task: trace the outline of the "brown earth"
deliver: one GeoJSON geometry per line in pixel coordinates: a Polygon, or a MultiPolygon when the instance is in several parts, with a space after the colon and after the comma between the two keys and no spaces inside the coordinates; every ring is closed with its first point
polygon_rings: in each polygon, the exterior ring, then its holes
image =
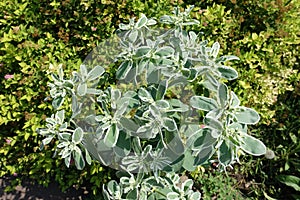
{"type": "Polygon", "coordinates": [[[86,188],[81,188],[77,190],[74,188],[69,189],[65,192],[61,192],[57,183],[53,182],[48,185],[48,187],[44,187],[40,185],[36,184],[35,184],[31,181],[24,181],[23,180],[22,185],[16,186],[14,191],[10,192],[6,192],[5,189],[6,187],[10,186],[10,181],[15,177],[0,177],[0,200],[80,200],[87,199],[89,195],[90,196],[86,188]]]}

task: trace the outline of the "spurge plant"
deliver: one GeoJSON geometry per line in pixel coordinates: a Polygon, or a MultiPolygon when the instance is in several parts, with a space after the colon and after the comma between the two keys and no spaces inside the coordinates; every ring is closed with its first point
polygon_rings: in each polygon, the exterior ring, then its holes
{"type": "Polygon", "coordinates": [[[226,83],[239,77],[237,71],[224,63],[239,59],[235,56],[218,56],[220,44],[216,42],[212,46],[208,46],[208,41],[201,41],[198,32],[187,31],[185,27],[199,25],[198,21],[190,17],[191,7],[182,12],[177,8],[169,15],[162,16],[159,21],[142,16],[137,21],[132,18],[128,24],[120,24],[116,36],[98,46],[87,58],[81,66],[79,72],[73,72],[70,78],[65,77],[62,67],[58,66],[58,73],[51,73],[50,93],[56,113],[46,120],[46,128],[38,130],[43,137],[42,147],[54,140],[58,141],[56,148],[59,156],[65,160],[65,165],[69,167],[72,158],[78,169],[83,169],[86,163],[90,164],[93,159],[118,170],[119,182],[112,180],[103,188],[104,199],[200,199],[200,192],[192,190],[193,182],[190,178],[183,180],[178,173],[195,170],[197,166],[217,161],[221,170],[225,170],[237,161],[240,151],[258,156],[266,153],[266,146],[248,133],[247,126],[258,123],[260,117],[255,110],[242,106],[236,94],[227,87],[226,83]],[[66,111],[71,101],[71,115],[66,111]]]}

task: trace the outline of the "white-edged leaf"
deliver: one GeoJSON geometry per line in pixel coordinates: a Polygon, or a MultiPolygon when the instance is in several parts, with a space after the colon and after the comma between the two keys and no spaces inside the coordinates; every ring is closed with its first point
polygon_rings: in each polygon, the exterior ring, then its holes
{"type": "Polygon", "coordinates": [[[240,106],[238,107],[237,107],[235,112],[234,114],[236,118],[238,121],[239,122],[243,124],[256,124],[260,119],[260,117],[258,113],[254,110],[253,109],[241,106],[240,106]]]}
{"type": "Polygon", "coordinates": [[[258,156],[262,155],[266,153],[266,146],[259,140],[255,138],[254,137],[244,133],[241,133],[240,137],[239,135],[240,143],[240,148],[247,153],[252,154],[250,155],[258,156]]]}
{"type": "Polygon", "coordinates": [[[238,77],[238,73],[237,72],[234,68],[222,65],[223,66],[220,66],[217,68],[219,72],[220,72],[222,77],[228,80],[233,80],[237,78],[238,77]]]}
{"type": "Polygon", "coordinates": [[[215,42],[212,47],[210,52],[211,56],[214,56],[212,57],[217,58],[218,52],[219,54],[220,44],[217,42],[215,42]]]}
{"type": "Polygon", "coordinates": [[[85,163],[82,153],[77,151],[73,151],[73,154],[76,168],[80,170],[82,170],[84,168],[85,164],[85,163]]]}
{"type": "Polygon", "coordinates": [[[76,128],[72,136],[72,142],[76,144],[79,144],[82,140],[84,134],[83,130],[79,127],[77,128],[76,128]]]}
{"type": "Polygon", "coordinates": [[[111,124],[111,125],[108,129],[104,138],[104,143],[109,147],[114,147],[116,145],[119,135],[119,130],[116,124],[111,124]]]}
{"type": "Polygon", "coordinates": [[[125,79],[132,67],[132,62],[130,61],[125,60],[127,61],[122,62],[118,69],[116,73],[116,78],[119,79],[125,79]]]}
{"type": "Polygon", "coordinates": [[[87,92],[87,84],[85,83],[79,83],[78,87],[77,88],[77,92],[79,96],[84,96],[87,92]]]}
{"type": "Polygon", "coordinates": [[[46,138],[42,140],[43,145],[47,145],[48,144],[52,141],[53,137],[54,136],[50,136],[46,137],[46,138]]]}
{"type": "Polygon", "coordinates": [[[168,87],[168,83],[167,80],[162,80],[159,85],[157,89],[156,96],[156,100],[158,100],[163,99],[165,94],[168,87]]]}
{"type": "Polygon", "coordinates": [[[147,102],[151,102],[153,101],[153,97],[152,96],[146,89],[142,88],[140,88],[138,92],[138,96],[142,101],[147,102]]]}
{"type": "Polygon", "coordinates": [[[236,108],[237,107],[240,105],[240,101],[236,94],[232,91],[231,92],[230,107],[236,108]]]}
{"type": "Polygon", "coordinates": [[[90,165],[91,165],[91,161],[92,161],[91,157],[87,149],[85,149],[85,156],[86,162],[90,165]]]}
{"type": "Polygon", "coordinates": [[[221,106],[221,107],[225,107],[227,105],[228,101],[228,89],[226,85],[224,84],[220,84],[218,90],[218,101],[221,106]]]}
{"type": "Polygon", "coordinates": [[[106,70],[102,67],[100,66],[96,66],[88,73],[87,78],[89,81],[95,80],[95,79],[100,77],[105,71],[106,70]]]}
{"type": "Polygon", "coordinates": [[[88,73],[87,74],[87,69],[85,65],[81,64],[83,65],[80,65],[80,72],[83,77],[86,77],[88,73]]]}
{"type": "Polygon", "coordinates": [[[134,28],[139,29],[147,24],[148,19],[147,18],[144,14],[141,14],[141,16],[138,21],[137,20],[136,27],[134,28]]]}
{"type": "Polygon", "coordinates": [[[208,111],[218,108],[218,103],[213,99],[201,96],[194,96],[192,97],[191,97],[190,101],[190,105],[194,108],[201,110],[208,111]]]}

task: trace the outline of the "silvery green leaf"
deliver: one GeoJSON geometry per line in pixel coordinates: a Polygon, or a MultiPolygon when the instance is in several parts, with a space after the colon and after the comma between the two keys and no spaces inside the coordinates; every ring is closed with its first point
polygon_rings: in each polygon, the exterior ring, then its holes
{"type": "Polygon", "coordinates": [[[114,147],[116,145],[119,135],[119,130],[116,124],[111,124],[111,125],[108,129],[104,138],[104,143],[109,147],[114,147]]]}
{"type": "Polygon", "coordinates": [[[66,142],[62,142],[57,145],[57,148],[62,148],[67,147],[71,144],[70,143],[69,141],[64,141],[66,142]]]}
{"type": "Polygon", "coordinates": [[[80,64],[80,72],[83,77],[87,77],[87,73],[88,74],[86,66],[82,64],[81,66],[80,64]]]}
{"type": "Polygon", "coordinates": [[[172,47],[168,46],[164,46],[159,48],[155,51],[155,54],[160,56],[161,57],[168,57],[173,55],[175,51],[172,47]]]}
{"type": "Polygon", "coordinates": [[[74,85],[72,81],[68,80],[66,80],[63,82],[63,86],[68,89],[72,89],[74,85]]]}
{"type": "Polygon", "coordinates": [[[237,107],[234,114],[236,118],[238,121],[239,122],[243,124],[256,124],[260,119],[260,117],[258,113],[254,110],[253,109],[241,106],[237,107]]]}
{"type": "Polygon", "coordinates": [[[207,128],[206,128],[201,132],[202,134],[201,136],[200,134],[194,142],[192,148],[192,150],[196,151],[200,151],[201,152],[203,148],[211,147],[216,143],[217,139],[213,137],[212,138],[211,130],[207,128]]]}
{"type": "Polygon", "coordinates": [[[262,155],[266,153],[266,146],[259,140],[245,133],[241,133],[240,137],[239,135],[240,143],[240,148],[247,153],[252,154],[250,155],[258,156],[262,155]]]}
{"type": "Polygon", "coordinates": [[[96,66],[88,73],[87,78],[90,82],[91,81],[96,79],[100,77],[105,71],[106,70],[102,67],[100,66],[96,66]]]}
{"type": "Polygon", "coordinates": [[[144,14],[141,14],[141,16],[137,22],[135,28],[138,29],[142,28],[143,27],[147,24],[148,19],[147,18],[144,14]]]}
{"type": "Polygon", "coordinates": [[[243,124],[237,123],[233,123],[229,125],[228,128],[230,129],[234,129],[235,131],[244,132],[242,133],[247,133],[247,126],[243,124]]]}
{"type": "Polygon", "coordinates": [[[168,87],[168,83],[167,80],[162,80],[159,85],[157,89],[156,96],[156,100],[158,100],[163,99],[165,94],[168,87]]]}
{"type": "Polygon", "coordinates": [[[219,52],[220,46],[221,45],[217,42],[215,42],[212,47],[210,51],[210,55],[214,57],[216,59],[219,52]]]}
{"type": "Polygon", "coordinates": [[[161,109],[166,109],[170,108],[170,106],[168,102],[169,101],[163,100],[159,100],[155,102],[155,106],[161,109]]]}
{"type": "Polygon", "coordinates": [[[211,145],[201,149],[201,151],[196,151],[197,155],[196,153],[196,158],[195,165],[201,165],[205,163],[214,155],[215,151],[214,146],[211,145]]]}
{"type": "Polygon", "coordinates": [[[221,108],[217,108],[219,109],[214,109],[210,111],[206,114],[206,118],[207,117],[218,119],[223,115],[225,110],[221,108]]]}
{"type": "Polygon", "coordinates": [[[224,139],[218,150],[218,159],[221,164],[225,166],[227,166],[232,163],[233,159],[231,147],[229,145],[224,139]]]}
{"type": "Polygon", "coordinates": [[[129,165],[133,163],[137,163],[137,160],[138,156],[127,156],[122,159],[122,164],[125,165],[129,165]]]}
{"type": "Polygon", "coordinates": [[[72,95],[72,99],[71,108],[73,113],[77,112],[78,110],[78,105],[77,96],[76,95],[72,95]]]}
{"type": "Polygon", "coordinates": [[[57,108],[61,107],[62,103],[63,105],[64,99],[62,96],[59,96],[57,97],[52,101],[52,105],[54,109],[59,109],[57,108]]]}
{"type": "Polygon", "coordinates": [[[178,193],[174,192],[169,192],[167,195],[167,200],[180,200],[180,197],[178,193]]]}
{"type": "Polygon", "coordinates": [[[115,112],[114,115],[115,118],[120,118],[123,114],[124,116],[124,114],[128,108],[129,101],[128,103],[128,101],[124,103],[119,106],[115,112]]]}
{"type": "Polygon", "coordinates": [[[168,110],[168,111],[173,112],[184,112],[188,111],[189,108],[188,105],[185,104],[180,101],[181,100],[175,99],[171,99],[167,101],[169,102],[169,103],[173,108],[168,110]]]}
{"type": "Polygon", "coordinates": [[[226,106],[228,102],[228,89],[226,85],[222,83],[222,84],[219,85],[218,92],[218,101],[222,108],[226,106]]]}
{"type": "Polygon", "coordinates": [[[196,25],[200,23],[198,20],[192,19],[190,19],[182,23],[183,27],[184,26],[196,25]]]}
{"type": "Polygon", "coordinates": [[[228,80],[233,80],[237,78],[238,76],[238,74],[236,70],[231,67],[226,66],[222,65],[223,66],[218,66],[217,70],[220,72],[222,77],[228,80]]]}
{"type": "Polygon", "coordinates": [[[117,107],[117,103],[119,99],[120,99],[122,94],[121,95],[121,91],[118,89],[111,89],[111,105],[112,109],[116,109],[117,107]]]}
{"type": "Polygon", "coordinates": [[[64,158],[71,157],[71,150],[70,149],[66,147],[67,148],[65,148],[60,152],[61,158],[64,158]]]}
{"type": "Polygon", "coordinates": [[[77,88],[77,92],[79,96],[84,96],[87,92],[87,84],[85,83],[79,83],[78,87],[77,88]]]}
{"type": "Polygon", "coordinates": [[[137,133],[138,134],[146,132],[147,134],[147,132],[151,132],[152,128],[153,128],[151,124],[152,123],[148,123],[144,125],[143,125],[138,128],[137,133]]]}
{"type": "Polygon", "coordinates": [[[91,165],[91,161],[92,161],[91,157],[87,149],[85,149],[85,159],[88,164],[91,165]]]}
{"type": "MultiPolygon", "coordinates": [[[[51,78],[52,78],[54,82],[60,82],[61,81],[57,75],[55,74],[51,74],[51,78]]],[[[48,83],[49,86],[53,85],[54,86],[52,83],[48,83]]]]}
{"type": "Polygon", "coordinates": [[[120,157],[124,157],[128,155],[130,153],[131,149],[131,139],[127,133],[125,132],[120,131],[119,137],[115,148],[114,149],[115,154],[120,157]]]}
{"type": "Polygon", "coordinates": [[[149,107],[149,110],[152,115],[156,118],[159,118],[161,115],[160,109],[154,105],[152,103],[149,107]]]}
{"type": "Polygon", "coordinates": [[[119,25],[119,29],[124,30],[129,30],[130,29],[130,25],[121,23],[119,25]]]}
{"type": "Polygon", "coordinates": [[[235,94],[232,90],[230,94],[231,94],[230,98],[231,96],[230,103],[230,107],[236,108],[237,107],[240,105],[240,101],[236,94],[235,94]]]}
{"type": "Polygon", "coordinates": [[[107,189],[110,194],[115,194],[116,192],[121,190],[120,186],[119,186],[115,180],[110,180],[112,181],[109,181],[107,185],[107,189]]]}
{"type": "Polygon", "coordinates": [[[72,141],[74,144],[78,144],[82,141],[84,133],[82,129],[79,127],[77,128],[76,128],[72,136],[72,141]]]}
{"type": "Polygon", "coordinates": [[[160,22],[167,24],[173,24],[174,23],[174,19],[172,17],[168,15],[165,15],[160,18],[160,22]]]}
{"type": "Polygon", "coordinates": [[[84,168],[85,164],[85,162],[83,156],[81,152],[80,153],[76,151],[73,151],[74,159],[76,168],[80,170],[82,170],[84,168]]]}
{"type": "Polygon", "coordinates": [[[190,101],[190,105],[194,108],[201,110],[208,111],[218,108],[218,106],[217,102],[213,99],[201,96],[195,96],[191,97],[190,101]]]}
{"type": "Polygon", "coordinates": [[[150,103],[151,102],[153,102],[153,100],[152,96],[146,89],[142,88],[140,88],[138,92],[138,96],[142,101],[150,103]]]}
{"type": "Polygon", "coordinates": [[[219,85],[219,83],[214,76],[213,77],[210,73],[206,73],[204,76],[205,78],[203,82],[201,84],[206,88],[212,91],[216,91],[216,93],[219,85]]]}
{"type": "Polygon", "coordinates": [[[240,60],[237,56],[231,55],[225,55],[227,56],[222,56],[217,59],[216,58],[216,63],[224,62],[232,60],[240,60]]]}
{"type": "Polygon", "coordinates": [[[138,47],[136,51],[136,56],[139,58],[146,56],[151,50],[151,48],[147,46],[140,46],[142,47],[138,47]]]}
{"type": "Polygon", "coordinates": [[[64,73],[63,70],[62,65],[59,65],[58,71],[59,79],[62,80],[63,80],[64,73]]]}
{"type": "Polygon", "coordinates": [[[127,60],[123,62],[122,62],[118,69],[116,73],[116,77],[117,79],[121,79],[121,80],[126,78],[128,74],[132,67],[132,62],[127,60]]]}
{"type": "Polygon", "coordinates": [[[71,160],[71,156],[66,157],[64,158],[64,162],[67,167],[68,168],[69,168],[71,160]]]}
{"type": "Polygon", "coordinates": [[[137,132],[138,128],[139,130],[139,125],[133,121],[134,120],[128,118],[122,117],[119,121],[123,128],[127,130],[127,131],[134,132],[134,133],[137,132]]]}
{"type": "Polygon", "coordinates": [[[127,194],[126,199],[131,200],[137,200],[139,196],[138,194],[138,190],[136,188],[132,190],[127,194]]]}
{"type": "Polygon", "coordinates": [[[54,137],[55,136],[50,136],[46,137],[46,138],[42,140],[42,142],[44,146],[50,143],[54,137]]]}
{"type": "Polygon", "coordinates": [[[171,132],[177,130],[177,126],[174,120],[170,118],[164,117],[163,120],[163,127],[167,129],[167,130],[171,132]]]}
{"type": "Polygon", "coordinates": [[[86,94],[87,93],[88,94],[92,94],[97,95],[101,94],[102,91],[98,89],[94,88],[87,88],[86,94]]]}
{"type": "Polygon", "coordinates": [[[128,40],[129,39],[131,43],[133,43],[137,40],[138,34],[138,30],[134,29],[132,30],[131,30],[128,36],[128,40]]]}
{"type": "Polygon", "coordinates": [[[194,166],[195,161],[195,157],[193,156],[191,151],[187,150],[184,153],[183,165],[181,166],[185,169],[189,171],[194,171],[196,168],[195,164],[194,166]]]}
{"type": "Polygon", "coordinates": [[[71,136],[71,134],[66,132],[61,132],[63,133],[59,133],[59,135],[58,135],[61,140],[69,141],[69,140],[71,136]]]}
{"type": "Polygon", "coordinates": [[[189,199],[192,200],[200,200],[201,198],[201,193],[199,192],[193,192],[193,194],[189,196],[189,199]]]}
{"type": "Polygon", "coordinates": [[[186,180],[186,181],[182,183],[182,187],[184,191],[186,191],[191,190],[193,185],[193,181],[190,179],[186,180]]]}
{"type": "Polygon", "coordinates": [[[61,110],[57,112],[55,116],[55,120],[56,120],[58,124],[63,124],[65,116],[65,110],[61,110]]]}
{"type": "MultiPolygon", "coordinates": [[[[151,71],[148,71],[147,78],[147,82],[150,83],[159,83],[160,81],[160,75],[161,77],[160,73],[161,71],[157,69],[155,69],[151,71]]],[[[149,67],[151,67],[151,65],[149,62],[149,67]]]]}
{"type": "Polygon", "coordinates": [[[156,20],[152,19],[148,19],[147,24],[147,26],[155,25],[157,23],[156,20]]]}

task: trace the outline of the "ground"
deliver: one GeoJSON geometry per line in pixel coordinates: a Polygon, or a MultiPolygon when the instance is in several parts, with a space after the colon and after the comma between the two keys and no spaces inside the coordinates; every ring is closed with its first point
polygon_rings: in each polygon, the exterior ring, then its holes
{"type": "Polygon", "coordinates": [[[0,180],[0,200],[79,200],[86,199],[89,195],[88,191],[84,188],[80,188],[79,190],[74,189],[70,189],[65,192],[61,192],[58,186],[59,185],[54,182],[50,183],[47,188],[33,183],[29,181],[24,181],[21,186],[17,186],[13,192],[6,192],[4,191],[5,187],[9,186],[11,178],[13,177],[1,177],[0,180]]]}

